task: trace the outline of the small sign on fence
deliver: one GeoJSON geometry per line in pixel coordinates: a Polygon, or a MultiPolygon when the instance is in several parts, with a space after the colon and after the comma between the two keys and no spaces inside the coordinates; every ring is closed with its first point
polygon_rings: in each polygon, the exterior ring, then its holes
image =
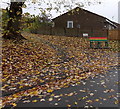
{"type": "Polygon", "coordinates": [[[88,33],[83,33],[83,37],[88,37],[88,33]]]}

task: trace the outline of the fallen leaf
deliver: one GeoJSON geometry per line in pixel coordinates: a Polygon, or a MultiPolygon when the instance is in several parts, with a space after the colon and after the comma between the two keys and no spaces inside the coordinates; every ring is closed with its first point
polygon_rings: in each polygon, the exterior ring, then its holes
{"type": "Polygon", "coordinates": [[[10,104],[14,106],[12,107],[16,107],[18,105],[16,103],[12,103],[10,104]]]}
{"type": "Polygon", "coordinates": [[[54,90],[50,89],[46,91],[49,93],[54,92],[52,91],[54,90]]]}
{"type": "Polygon", "coordinates": [[[37,102],[39,100],[34,100],[31,102],[37,102]]]}
{"type": "Polygon", "coordinates": [[[53,99],[54,98],[49,98],[49,101],[52,101],[53,99]]]}

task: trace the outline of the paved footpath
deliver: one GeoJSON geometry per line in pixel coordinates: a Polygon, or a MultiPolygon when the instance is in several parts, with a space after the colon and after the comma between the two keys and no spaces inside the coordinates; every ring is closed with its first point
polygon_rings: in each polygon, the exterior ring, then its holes
{"type": "Polygon", "coordinates": [[[94,78],[91,78],[88,80],[81,81],[81,84],[79,85],[71,85],[71,86],[67,88],[63,88],[59,90],[55,91],[49,95],[47,96],[43,99],[41,99],[37,97],[33,97],[29,99],[30,101],[34,100],[38,100],[40,102],[34,102],[36,103],[31,102],[27,103],[24,103],[21,101],[18,102],[17,107],[71,107],[86,107],[90,106],[97,107],[113,107],[110,109],[114,109],[114,107],[118,107],[117,98],[119,93],[118,92],[118,73],[120,70],[119,68],[114,68],[108,73],[104,75],[99,75],[94,78]],[[54,94],[53,98],[51,95],[53,95],[54,94]]]}

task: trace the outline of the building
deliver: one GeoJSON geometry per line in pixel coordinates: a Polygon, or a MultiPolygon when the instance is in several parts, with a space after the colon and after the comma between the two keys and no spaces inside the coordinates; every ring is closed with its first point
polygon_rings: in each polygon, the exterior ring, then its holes
{"type": "Polygon", "coordinates": [[[68,11],[68,12],[61,15],[53,19],[52,20],[54,25],[53,26],[54,30],[53,28],[53,34],[60,35],[58,34],[62,35],[66,35],[70,36],[69,35],[79,36],[83,35],[81,36],[96,35],[101,35],[106,36],[107,34],[107,30],[115,29],[119,28],[118,27],[117,23],[114,22],[105,17],[99,15],[78,7],[75,8],[75,9],[68,11]]]}

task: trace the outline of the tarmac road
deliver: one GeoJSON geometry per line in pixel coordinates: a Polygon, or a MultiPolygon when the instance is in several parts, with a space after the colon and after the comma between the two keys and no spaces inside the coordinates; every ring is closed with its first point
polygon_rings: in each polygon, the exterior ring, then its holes
{"type": "Polygon", "coordinates": [[[52,93],[50,94],[54,94],[53,98],[51,95],[46,96],[43,100],[43,97],[41,101],[41,99],[37,97],[33,97],[29,99],[30,101],[34,100],[38,100],[40,102],[34,102],[36,103],[31,102],[27,103],[23,103],[23,101],[22,100],[18,102],[17,107],[29,107],[33,108],[38,107],[91,107],[89,106],[96,107],[108,107],[108,109],[118,109],[118,105],[117,100],[118,100],[117,98],[119,93],[118,92],[118,73],[120,70],[119,68],[113,68],[113,69],[104,75],[99,75],[94,78],[91,78],[87,80],[83,81],[81,81],[81,84],[77,85],[73,85],[67,88],[63,88],[59,90],[55,91],[52,93]],[[45,98],[45,102],[44,100],[45,98]]]}

